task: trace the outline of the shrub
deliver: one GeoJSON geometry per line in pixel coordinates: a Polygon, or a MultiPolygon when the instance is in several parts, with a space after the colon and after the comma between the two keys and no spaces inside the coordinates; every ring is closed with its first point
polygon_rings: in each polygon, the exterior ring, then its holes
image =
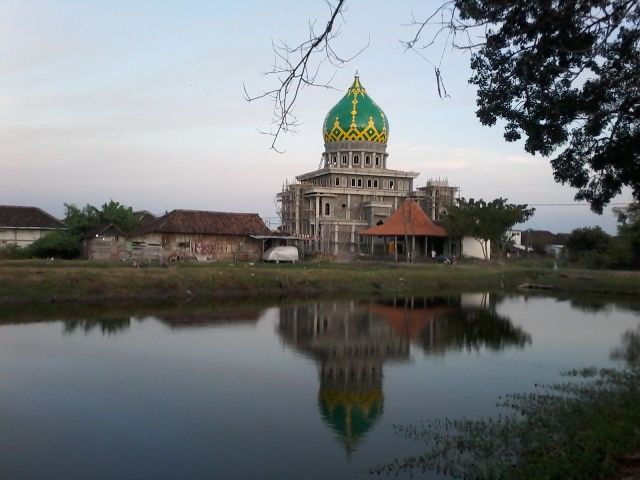
{"type": "Polygon", "coordinates": [[[81,248],[81,242],[79,238],[65,231],[55,231],[35,241],[28,249],[31,256],[39,258],[47,258],[51,257],[69,259],[77,258],[80,254],[81,248]]]}
{"type": "Polygon", "coordinates": [[[28,249],[20,247],[16,245],[11,244],[0,248],[0,259],[22,259],[30,257],[30,253],[28,249]]]}

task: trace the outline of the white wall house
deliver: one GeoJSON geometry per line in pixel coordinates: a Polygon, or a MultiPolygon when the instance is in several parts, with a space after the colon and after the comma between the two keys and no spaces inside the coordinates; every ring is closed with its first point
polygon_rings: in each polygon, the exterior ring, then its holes
{"type": "Polygon", "coordinates": [[[0,205],[0,248],[15,245],[21,247],[26,247],[30,245],[38,239],[54,231],[66,230],[66,226],[64,223],[37,207],[0,205]]]}

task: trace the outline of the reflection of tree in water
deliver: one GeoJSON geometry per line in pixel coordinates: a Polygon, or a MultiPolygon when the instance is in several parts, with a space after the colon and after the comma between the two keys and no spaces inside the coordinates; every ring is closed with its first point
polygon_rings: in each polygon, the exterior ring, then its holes
{"type": "Polygon", "coordinates": [[[509,318],[499,315],[496,311],[498,299],[496,295],[482,294],[465,294],[455,297],[412,297],[392,300],[371,306],[371,310],[380,315],[384,316],[395,329],[410,338],[428,353],[442,353],[448,350],[478,350],[484,347],[494,351],[500,351],[508,347],[523,347],[531,343],[531,336],[520,328],[513,325],[509,318]]]}
{"type": "Polygon", "coordinates": [[[615,361],[624,361],[631,367],[636,367],[640,366],[640,325],[634,330],[628,330],[623,333],[621,339],[621,346],[612,350],[610,354],[610,358],[615,361]]]}
{"type": "Polygon", "coordinates": [[[509,318],[499,315],[494,312],[479,309],[477,310],[459,310],[435,319],[422,331],[419,340],[426,353],[439,353],[449,350],[479,350],[484,347],[494,351],[500,351],[508,347],[522,347],[531,344],[531,338],[529,334],[512,324],[509,318]]]}
{"type": "Polygon", "coordinates": [[[64,320],[64,334],[70,334],[81,331],[87,334],[99,328],[103,335],[114,335],[129,329],[131,322],[130,316],[123,318],[111,318],[89,319],[82,319],[64,320]]]}

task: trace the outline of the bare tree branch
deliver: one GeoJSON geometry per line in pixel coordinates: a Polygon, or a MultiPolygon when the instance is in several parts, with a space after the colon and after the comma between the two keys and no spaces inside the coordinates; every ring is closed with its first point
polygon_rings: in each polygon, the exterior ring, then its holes
{"type": "Polygon", "coordinates": [[[323,63],[328,62],[334,67],[339,68],[360,54],[369,45],[369,41],[357,52],[349,58],[341,57],[332,47],[331,42],[340,32],[338,17],[342,18],[345,8],[346,0],[337,0],[337,4],[327,0],[329,11],[329,19],[322,31],[317,33],[315,29],[315,21],[309,23],[309,38],[300,44],[293,46],[283,41],[272,42],[272,47],[275,55],[272,69],[263,74],[277,77],[277,86],[260,94],[251,95],[243,83],[244,99],[249,102],[267,98],[273,100],[273,117],[271,130],[259,132],[272,136],[271,148],[279,152],[276,146],[281,133],[295,133],[299,124],[298,119],[293,111],[297,100],[302,89],[311,86],[326,88],[333,88],[330,84],[335,73],[326,81],[319,81],[320,69],[323,63]],[[320,58],[315,65],[313,61],[319,54],[320,58]]]}

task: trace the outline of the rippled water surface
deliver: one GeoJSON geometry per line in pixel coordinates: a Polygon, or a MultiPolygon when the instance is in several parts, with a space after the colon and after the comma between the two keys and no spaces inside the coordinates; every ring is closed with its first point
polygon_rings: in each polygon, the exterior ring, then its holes
{"type": "Polygon", "coordinates": [[[420,452],[420,445],[395,434],[393,424],[413,424],[436,417],[477,417],[493,414],[498,395],[531,390],[536,383],[558,380],[560,371],[575,367],[623,365],[640,359],[640,304],[534,297],[469,294],[447,297],[420,297],[362,301],[288,302],[269,306],[235,305],[202,305],[150,309],[2,311],[0,315],[0,479],[228,479],[283,478],[336,479],[368,478],[367,467],[420,452]]]}

